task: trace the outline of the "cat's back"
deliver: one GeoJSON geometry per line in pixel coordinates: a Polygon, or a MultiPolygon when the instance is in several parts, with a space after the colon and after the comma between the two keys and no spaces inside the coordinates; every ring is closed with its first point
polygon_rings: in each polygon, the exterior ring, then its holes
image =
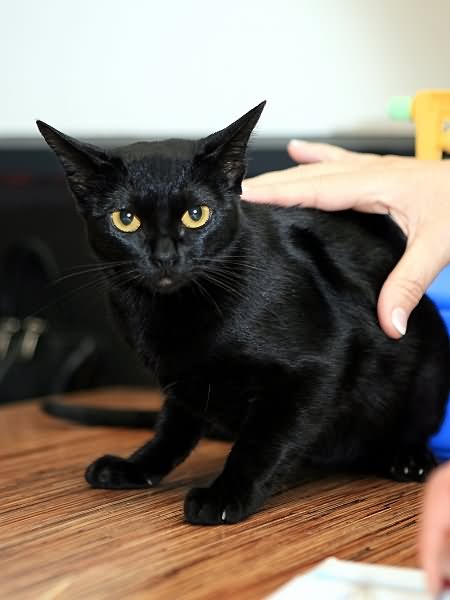
{"type": "Polygon", "coordinates": [[[265,252],[298,264],[300,269],[305,268],[313,269],[332,285],[338,285],[340,280],[364,281],[370,284],[374,289],[378,289],[401,256],[405,247],[405,239],[400,229],[389,216],[359,213],[354,211],[344,211],[328,212],[309,208],[293,207],[286,208],[272,205],[259,205],[243,202],[242,207],[247,227],[252,230],[256,244],[261,243],[265,245],[265,252]]]}
{"type": "MultiPolygon", "coordinates": [[[[351,365],[352,382],[360,372],[370,382],[378,378],[384,385],[395,380],[400,388],[407,380],[429,369],[443,390],[441,396],[445,400],[448,390],[449,339],[444,325],[434,304],[425,295],[408,320],[408,334],[399,341],[388,338],[379,326],[377,316],[377,303],[381,287],[404,251],[405,239],[400,229],[388,216],[363,214],[351,211],[328,213],[311,209],[242,205],[245,222],[250,222],[256,248],[255,256],[264,255],[266,273],[270,272],[271,285],[267,277],[262,288],[269,295],[277,314],[282,315],[281,325],[270,340],[284,339],[285,361],[295,371],[301,363],[296,357],[315,356],[318,362],[334,366],[335,373],[345,372],[346,365],[351,365]]],[[[262,338],[267,331],[264,324],[258,331],[262,338]]]]}

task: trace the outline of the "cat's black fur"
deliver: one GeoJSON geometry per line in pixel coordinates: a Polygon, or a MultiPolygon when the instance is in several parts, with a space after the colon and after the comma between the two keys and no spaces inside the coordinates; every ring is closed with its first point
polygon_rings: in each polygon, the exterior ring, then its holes
{"type": "Polygon", "coordinates": [[[149,368],[156,372],[167,395],[153,439],[127,458],[103,455],[88,468],[86,477],[91,486],[115,489],[148,487],[156,484],[188,455],[206,431],[211,429],[235,440],[222,472],[209,488],[192,489],[185,500],[185,519],[196,524],[236,523],[261,507],[265,500],[305,465],[360,468],[404,480],[422,480],[435,463],[427,448],[427,440],[440,426],[449,390],[449,339],[433,302],[424,297],[409,319],[407,335],[397,341],[387,338],[378,325],[376,314],[377,296],[384,280],[404,250],[404,239],[396,225],[387,217],[345,212],[329,214],[315,210],[252,204],[239,200],[248,139],[263,109],[263,103],[224,130],[199,141],[174,140],[135,144],[107,152],[68,137],[39,121],[39,129],[64,166],[70,187],[85,219],[91,244],[102,261],[131,260],[127,266],[119,263],[110,270],[111,301],[123,331],[149,368]],[[110,213],[127,208],[141,219],[141,228],[134,233],[121,233],[111,224],[110,213]],[[186,229],[180,219],[187,209],[205,204],[211,208],[211,219],[200,229],[186,229]]]}

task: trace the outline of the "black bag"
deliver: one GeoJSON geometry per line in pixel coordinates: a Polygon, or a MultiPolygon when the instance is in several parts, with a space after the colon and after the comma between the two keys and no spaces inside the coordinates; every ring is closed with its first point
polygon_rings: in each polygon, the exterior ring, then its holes
{"type": "Polygon", "coordinates": [[[0,263],[0,404],[18,400],[58,394],[75,389],[93,387],[96,383],[100,343],[92,333],[75,331],[64,320],[52,318],[51,311],[45,310],[52,296],[52,287],[57,275],[56,263],[47,247],[38,241],[29,241],[11,246],[4,255],[0,263]]]}

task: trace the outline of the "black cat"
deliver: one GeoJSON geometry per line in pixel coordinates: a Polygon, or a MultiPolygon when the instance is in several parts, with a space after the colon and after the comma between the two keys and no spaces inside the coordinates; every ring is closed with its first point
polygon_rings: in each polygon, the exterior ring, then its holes
{"type": "Polygon", "coordinates": [[[449,391],[449,338],[434,304],[425,296],[410,318],[407,334],[399,341],[389,340],[377,325],[376,302],[382,283],[404,250],[405,242],[397,226],[388,217],[359,214],[349,211],[330,214],[308,209],[255,205],[240,200],[247,143],[263,109],[264,102],[226,128],[198,141],[178,140],[135,144],[109,151],[79,142],[38,121],[39,130],[59,158],[86,224],[91,245],[108,268],[112,304],[123,331],[145,362],[158,376],[167,396],[152,440],[126,459],[114,456],[102,456],[87,469],[86,480],[94,487],[117,489],[153,486],[185,459],[203,435],[211,433],[235,440],[222,472],[210,487],[192,489],[184,502],[187,521],[202,524],[236,523],[256,511],[271,494],[306,466],[355,467],[402,480],[422,481],[435,463],[427,448],[428,438],[439,429],[449,391]]]}

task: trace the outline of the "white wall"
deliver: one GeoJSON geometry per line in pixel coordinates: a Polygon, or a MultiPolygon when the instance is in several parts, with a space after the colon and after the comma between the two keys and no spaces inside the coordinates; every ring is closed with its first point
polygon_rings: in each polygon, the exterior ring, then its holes
{"type": "Polygon", "coordinates": [[[385,103],[392,94],[408,94],[425,87],[450,87],[450,0],[222,0],[0,0],[0,137],[36,135],[34,121],[38,117],[73,135],[129,135],[133,136],[204,133],[221,128],[266,97],[268,104],[259,129],[260,135],[320,134],[395,131],[405,131],[404,126],[390,125],[385,116],[385,103]]]}

